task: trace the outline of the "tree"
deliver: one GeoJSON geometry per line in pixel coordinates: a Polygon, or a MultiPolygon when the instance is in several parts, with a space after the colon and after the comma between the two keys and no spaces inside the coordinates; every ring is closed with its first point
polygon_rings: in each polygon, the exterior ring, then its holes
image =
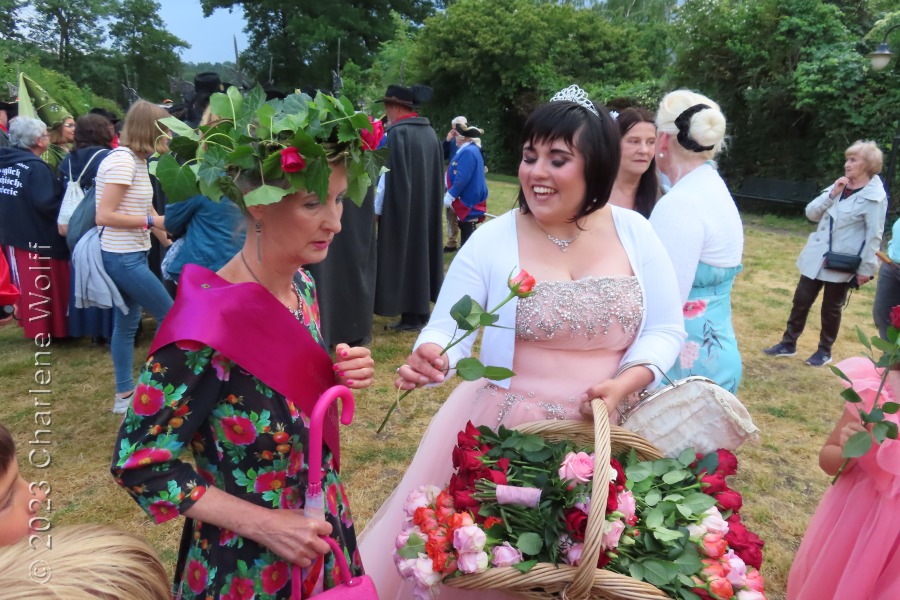
{"type": "Polygon", "coordinates": [[[169,94],[169,87],[167,75],[176,76],[181,73],[181,62],[176,50],[180,48],[188,48],[189,44],[168,32],[158,14],[160,6],[155,0],[123,0],[115,15],[117,20],[109,27],[114,49],[121,53],[121,63],[129,74],[132,85],[141,96],[159,99],[169,94]]]}
{"type": "Polygon", "coordinates": [[[855,2],[832,3],[819,0],[761,0],[757,2],[689,0],[678,10],[677,60],[672,71],[673,84],[697,89],[718,102],[728,118],[732,145],[722,160],[723,170],[735,180],[748,174],[831,182],[841,165],[843,150],[858,138],[876,139],[884,149],[890,133],[883,120],[900,101],[900,86],[890,86],[888,75],[871,73],[864,55],[865,46],[857,32],[864,19],[855,2]],[[843,14],[839,3],[854,6],[853,18],[843,14]]]}
{"type": "Polygon", "coordinates": [[[206,16],[218,8],[230,8],[240,4],[244,9],[251,46],[245,53],[245,57],[260,79],[267,80],[270,69],[274,83],[283,86],[311,86],[330,90],[332,82],[331,71],[337,68],[339,39],[341,62],[351,61],[366,69],[380,43],[390,39],[394,31],[393,21],[390,17],[392,10],[418,24],[435,10],[433,0],[201,0],[206,16]]]}
{"type": "Polygon", "coordinates": [[[20,21],[18,14],[21,9],[27,5],[28,0],[0,0],[0,14],[4,15],[0,23],[0,39],[6,40],[21,39],[21,34],[19,26],[20,21]]]}
{"type": "Polygon", "coordinates": [[[463,114],[473,123],[487,130],[484,145],[485,155],[493,170],[512,171],[518,160],[521,128],[527,115],[556,91],[576,82],[595,95],[602,87],[652,78],[643,49],[636,45],[635,27],[626,23],[612,24],[601,12],[553,3],[537,3],[531,0],[456,0],[444,12],[428,19],[416,38],[412,76],[434,87],[435,103],[425,109],[446,128],[454,115],[463,114]]]}
{"type": "Polygon", "coordinates": [[[105,39],[103,27],[97,25],[111,16],[116,8],[116,0],[34,0],[33,5],[36,16],[29,20],[28,27],[35,39],[55,55],[62,70],[69,71],[81,56],[99,51],[105,39]]]}

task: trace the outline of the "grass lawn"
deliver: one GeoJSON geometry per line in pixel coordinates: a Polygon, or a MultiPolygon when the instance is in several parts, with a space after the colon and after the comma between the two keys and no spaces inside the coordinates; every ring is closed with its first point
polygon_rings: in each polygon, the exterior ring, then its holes
{"type": "MultiPolygon", "coordinates": [[[[738,277],[734,293],[734,320],[744,360],[744,375],[739,395],[762,430],[761,444],[743,447],[738,453],[742,468],[733,485],[745,495],[744,520],[766,540],[763,574],[767,579],[768,598],[783,599],[787,572],[808,521],[829,481],[817,467],[817,453],[842,409],[839,381],[829,370],[808,368],[802,361],[815,351],[819,332],[817,304],[795,358],[764,358],[761,349],[780,340],[798,275],[794,262],[812,228],[803,218],[745,215],[744,272],[738,277]]],[[[88,522],[108,523],[147,537],[173,570],[181,525],[179,520],[156,527],[110,477],[108,469],[120,417],[111,414],[113,391],[112,365],[108,350],[93,347],[86,341],[51,345],[49,357],[35,358],[37,347],[12,325],[0,330],[0,421],[14,432],[23,459],[32,448],[49,448],[53,461],[43,470],[22,465],[25,478],[50,482],[51,526],[88,522]],[[31,445],[37,430],[50,430],[39,437],[51,446],[31,445]],[[41,411],[49,411],[52,422],[47,426],[37,424],[41,411]],[[50,404],[49,408],[35,408],[35,398],[50,404]],[[40,361],[50,363],[49,368],[34,365],[40,361]]],[[[398,482],[430,419],[453,386],[417,391],[392,419],[392,423],[381,436],[374,432],[396,393],[391,383],[395,368],[404,362],[415,338],[413,334],[386,333],[383,326],[392,320],[377,317],[372,351],[377,364],[376,384],[357,395],[357,421],[342,432],[343,468],[360,530],[398,482]]],[[[858,325],[872,332],[871,308],[875,290],[874,283],[853,294],[834,352],[836,361],[859,353],[861,348],[854,329],[858,325]]],[[[512,178],[491,177],[490,212],[500,214],[514,204],[518,186],[512,178]]],[[[136,352],[140,365],[150,343],[146,337],[136,352]]]]}

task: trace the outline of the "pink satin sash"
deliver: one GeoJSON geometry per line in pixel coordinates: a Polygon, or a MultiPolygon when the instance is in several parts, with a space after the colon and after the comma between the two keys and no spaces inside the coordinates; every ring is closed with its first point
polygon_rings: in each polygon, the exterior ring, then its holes
{"type": "MultiPolygon", "coordinates": [[[[263,287],[256,283],[231,284],[206,268],[188,264],[183,269],[175,302],[166,317],[150,348],[151,355],[163,347],[176,342],[188,340],[202,343],[221,353],[295,404],[306,416],[311,416],[320,395],[335,383],[332,361],[327,352],[315,340],[307,328],[299,322],[263,287]]],[[[338,403],[333,403],[326,412],[323,424],[323,441],[333,453],[335,468],[339,469],[338,403]]]]}

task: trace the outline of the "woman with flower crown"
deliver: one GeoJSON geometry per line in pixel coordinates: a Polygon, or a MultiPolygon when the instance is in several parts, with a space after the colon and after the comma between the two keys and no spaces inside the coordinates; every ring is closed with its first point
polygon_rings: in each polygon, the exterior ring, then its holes
{"type": "MultiPolygon", "coordinates": [[[[617,126],[604,108],[593,103],[574,85],[535,110],[525,123],[520,169],[519,207],[478,228],[451,264],[429,325],[422,332],[405,364],[399,368],[395,384],[402,390],[443,381],[457,362],[472,352],[473,335],[441,357],[440,352],[454,336],[456,323],[450,315],[451,305],[466,293],[484,307],[494,307],[508,295],[510,274],[523,268],[537,280],[532,294],[500,308],[498,326],[485,329],[480,353],[483,363],[512,369],[517,375],[504,381],[482,380],[460,383],[434,417],[404,478],[361,535],[361,552],[383,600],[412,597],[413,587],[401,581],[390,552],[404,519],[403,505],[409,493],[425,483],[445,487],[452,472],[451,451],[467,421],[482,425],[511,427],[532,420],[589,418],[589,399],[602,398],[612,416],[623,399],[636,391],[653,385],[658,375],[645,366],[632,366],[616,376],[617,371],[631,361],[649,361],[666,370],[680,351],[684,334],[675,274],[667,255],[646,219],[635,212],[607,204],[619,165],[620,147],[617,126]]],[[[494,595],[443,588],[442,598],[486,598],[494,595]]]]}
{"type": "Polygon", "coordinates": [[[371,384],[375,366],[368,349],[338,344],[334,364],[322,345],[314,283],[302,266],[323,260],[340,226],[343,198],[361,201],[370,181],[372,157],[362,147],[370,122],[345,101],[321,96],[315,102],[300,94],[266,102],[261,89],[242,97],[236,93],[214,95],[211,101],[222,122],[202,129],[203,138],[172,117],[161,121],[182,139],[172,149],[185,164],[163,157],[156,171],[172,202],[201,192],[215,200],[226,194],[244,210],[250,231],[240,251],[216,273],[192,264],[183,269],[177,299],[155,339],[118,437],[111,466],[114,477],[157,523],[186,516],[175,581],[175,594],[182,599],[263,597],[276,600],[298,600],[292,593],[292,565],[309,570],[300,586],[305,599],[324,570],[324,589],[335,586],[335,560],[322,536],[331,536],[343,550],[354,574],[361,571],[353,520],[339,473],[337,417],[326,419],[322,434],[324,521],[303,516],[310,451],[310,414],[321,392],[337,383],[359,390],[371,384]],[[188,449],[196,467],[179,458],[188,449]],[[198,181],[191,166],[206,176],[198,181]]]}

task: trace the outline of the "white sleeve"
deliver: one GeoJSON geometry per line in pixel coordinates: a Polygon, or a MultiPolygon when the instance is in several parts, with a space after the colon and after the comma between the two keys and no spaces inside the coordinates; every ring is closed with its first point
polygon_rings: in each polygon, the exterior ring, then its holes
{"type": "MultiPolygon", "coordinates": [[[[480,240],[488,238],[484,236],[473,236],[461,248],[453,260],[445,277],[436,303],[428,324],[422,331],[415,344],[414,349],[425,343],[435,343],[444,348],[455,337],[462,335],[462,331],[457,329],[456,321],[450,316],[450,310],[463,296],[468,295],[487,310],[491,308],[485,306],[488,300],[490,283],[482,267],[479,257],[490,257],[491,253],[484,249],[478,250],[480,240]]],[[[478,335],[473,333],[462,342],[452,348],[447,354],[450,366],[454,368],[458,361],[471,355],[474,342],[478,335]]]]}
{"type": "Polygon", "coordinates": [[[704,242],[704,226],[701,220],[701,215],[693,214],[680,199],[670,198],[667,203],[665,197],[654,209],[650,218],[650,222],[669,257],[677,280],[677,288],[680,293],[681,305],[687,301],[700,260],[704,242]]]}
{"type": "Polygon", "coordinates": [[[818,223],[823,217],[828,209],[835,203],[837,196],[834,198],[830,197],[834,186],[832,185],[814,199],[806,206],[805,211],[807,218],[811,221],[818,223]]]}
{"type": "Polygon", "coordinates": [[[386,173],[380,176],[376,188],[374,202],[374,211],[376,215],[380,216],[382,213],[384,201],[385,185],[385,179],[386,173]]]}
{"type": "MultiPolygon", "coordinates": [[[[682,308],[683,304],[679,298],[674,268],[660,241],[652,231],[649,231],[636,242],[641,246],[640,277],[644,291],[646,308],[645,319],[641,333],[623,357],[622,364],[638,360],[651,362],[666,372],[674,363],[680,352],[686,336],[682,308]]],[[[661,374],[654,371],[655,381],[649,388],[655,387],[661,378],[661,374]]]]}

